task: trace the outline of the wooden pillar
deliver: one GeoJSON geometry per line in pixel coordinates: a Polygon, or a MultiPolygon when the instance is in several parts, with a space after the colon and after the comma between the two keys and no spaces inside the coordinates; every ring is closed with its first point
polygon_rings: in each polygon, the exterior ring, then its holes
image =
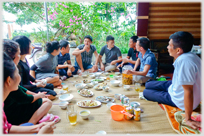
{"type": "Polygon", "coordinates": [[[137,14],[136,18],[137,22],[137,27],[136,31],[138,32],[136,32],[138,37],[147,37],[148,27],[149,11],[149,3],[141,2],[140,1],[137,5],[137,14]]]}

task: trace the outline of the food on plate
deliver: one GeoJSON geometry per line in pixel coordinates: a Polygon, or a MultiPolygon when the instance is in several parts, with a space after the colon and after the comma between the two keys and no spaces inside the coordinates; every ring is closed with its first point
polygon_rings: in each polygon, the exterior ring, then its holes
{"type": "Polygon", "coordinates": [[[81,89],[79,93],[82,94],[80,95],[88,96],[92,95],[92,91],[86,89],[82,89],[82,91],[81,89]]]}
{"type": "Polygon", "coordinates": [[[108,102],[113,100],[113,98],[105,96],[101,96],[97,97],[98,102],[99,101],[108,102]]]}
{"type": "Polygon", "coordinates": [[[84,101],[79,102],[79,105],[85,107],[89,107],[98,106],[97,102],[93,100],[88,101],[86,100],[84,101]]]}
{"type": "Polygon", "coordinates": [[[81,81],[84,83],[91,83],[91,81],[84,79],[86,80],[81,81]]]}
{"type": "Polygon", "coordinates": [[[101,89],[102,90],[105,85],[106,87],[107,83],[101,83],[97,85],[93,88],[96,89],[101,89]]]}

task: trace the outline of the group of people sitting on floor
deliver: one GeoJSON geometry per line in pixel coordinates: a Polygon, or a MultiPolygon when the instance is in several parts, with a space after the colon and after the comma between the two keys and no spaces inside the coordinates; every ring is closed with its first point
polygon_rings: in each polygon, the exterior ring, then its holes
{"type": "Polygon", "coordinates": [[[96,48],[92,43],[93,39],[90,35],[84,36],[84,44],[78,46],[72,53],[75,57],[75,67],[71,63],[69,51],[70,49],[68,41],[64,40],[59,41],[54,41],[46,43],[46,54],[44,55],[30,68],[25,56],[31,54],[31,40],[25,36],[17,36],[10,40],[6,39],[3,41],[4,55],[4,84],[3,99],[4,103],[3,122],[3,133],[53,133],[54,124],[60,121],[60,117],[58,116],[47,113],[52,106],[52,101],[56,96],[57,94],[54,90],[55,87],[62,88],[62,77],[68,78],[75,74],[81,74],[85,71],[93,72],[102,71],[118,71],[122,72],[122,68],[124,65],[128,65],[132,66],[133,70],[127,70],[123,73],[135,75],[134,82],[145,83],[146,88],[143,93],[144,97],[148,100],[170,105],[185,110],[186,116],[186,124],[195,129],[201,127],[200,122],[198,122],[191,120],[191,112],[197,107],[201,101],[201,61],[199,57],[190,52],[193,45],[193,37],[190,33],[181,31],[175,33],[170,36],[169,44],[167,48],[170,56],[174,57],[174,68],[175,68],[172,81],[155,81],[158,64],[154,55],[149,48],[150,42],[148,38],[142,37],[132,36],[129,41],[129,45],[130,47],[126,58],[122,58],[121,50],[114,44],[114,37],[110,35],[106,38],[107,45],[103,46],[99,54],[97,53],[96,48]],[[94,63],[92,63],[93,53],[96,59],[94,63]],[[105,63],[101,61],[104,54],[105,54],[105,63]]]}

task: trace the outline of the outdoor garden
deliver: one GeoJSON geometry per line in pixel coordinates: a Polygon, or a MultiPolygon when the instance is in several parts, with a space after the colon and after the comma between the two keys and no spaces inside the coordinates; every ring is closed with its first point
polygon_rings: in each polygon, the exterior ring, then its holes
{"type": "Polygon", "coordinates": [[[106,36],[110,35],[114,36],[115,40],[115,45],[119,47],[122,53],[122,54],[126,54],[129,48],[128,47],[129,38],[135,34],[136,22],[136,2],[46,2],[48,8],[44,7],[44,2],[3,2],[3,8],[4,10],[17,16],[16,23],[21,26],[26,25],[33,23],[39,24],[39,23],[43,22],[45,26],[41,26],[37,29],[33,29],[33,32],[15,31],[12,33],[12,37],[19,35],[26,35],[31,39],[33,43],[42,43],[43,46],[47,41],[47,30],[42,28],[48,27],[49,37],[49,41],[66,39],[70,41],[74,41],[77,45],[83,44],[83,37],[86,35],[91,35],[93,38],[93,43],[96,47],[98,52],[100,52],[101,47],[106,44],[106,36]],[[47,10],[48,23],[46,23],[46,16],[45,12],[47,8],[47,10]]]}

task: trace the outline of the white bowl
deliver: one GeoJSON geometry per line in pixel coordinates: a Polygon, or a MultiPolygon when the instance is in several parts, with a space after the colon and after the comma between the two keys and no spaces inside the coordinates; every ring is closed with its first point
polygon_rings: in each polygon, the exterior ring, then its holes
{"type": "Polygon", "coordinates": [[[120,99],[121,94],[115,94],[114,96],[117,100],[121,100],[120,99]]]}
{"type": "Polygon", "coordinates": [[[94,81],[90,82],[94,84],[93,85],[99,84],[98,83],[98,81],[94,81]]]}
{"type": "Polygon", "coordinates": [[[108,86],[104,86],[103,89],[106,93],[107,92],[109,91],[109,87],[108,86]]]}
{"type": "Polygon", "coordinates": [[[130,88],[130,86],[129,85],[125,85],[123,86],[125,90],[129,90],[130,88]]]}
{"type": "Polygon", "coordinates": [[[107,72],[105,72],[104,75],[107,76],[110,74],[107,72]]]}
{"type": "Polygon", "coordinates": [[[73,77],[77,78],[78,77],[80,76],[78,75],[73,75],[73,77]]]}
{"type": "Polygon", "coordinates": [[[66,109],[68,104],[70,103],[66,101],[61,101],[59,104],[59,105],[62,109],[66,109]]]}
{"type": "Polygon", "coordinates": [[[118,72],[115,72],[115,75],[120,75],[122,73],[118,72]]]}
{"type": "Polygon", "coordinates": [[[92,79],[96,77],[94,74],[91,74],[90,76],[92,79]]]}
{"type": "Polygon", "coordinates": [[[109,102],[105,105],[108,107],[109,110],[112,105],[117,105],[115,103],[109,102]]]}
{"type": "Polygon", "coordinates": [[[89,115],[90,115],[90,111],[88,110],[83,110],[79,112],[79,115],[84,119],[88,119],[89,115]],[[84,113],[85,113],[85,114],[84,115],[84,113]]]}
{"type": "Polygon", "coordinates": [[[74,86],[79,90],[85,88],[86,84],[82,83],[79,83],[74,86]]]}
{"type": "Polygon", "coordinates": [[[95,76],[99,76],[103,73],[99,72],[97,72],[93,74],[95,74],[95,76]]]}
{"type": "Polygon", "coordinates": [[[71,94],[64,94],[60,96],[59,99],[59,100],[64,101],[71,102],[72,98],[73,100],[73,95],[71,94]]]}
{"type": "Polygon", "coordinates": [[[112,86],[116,87],[120,85],[121,81],[117,80],[111,80],[110,82],[112,86]]]}
{"type": "Polygon", "coordinates": [[[82,74],[83,79],[84,78],[87,78],[89,76],[86,74],[82,74]]]}
{"type": "Polygon", "coordinates": [[[87,83],[87,87],[90,88],[92,88],[94,86],[93,83],[87,83]]]}

